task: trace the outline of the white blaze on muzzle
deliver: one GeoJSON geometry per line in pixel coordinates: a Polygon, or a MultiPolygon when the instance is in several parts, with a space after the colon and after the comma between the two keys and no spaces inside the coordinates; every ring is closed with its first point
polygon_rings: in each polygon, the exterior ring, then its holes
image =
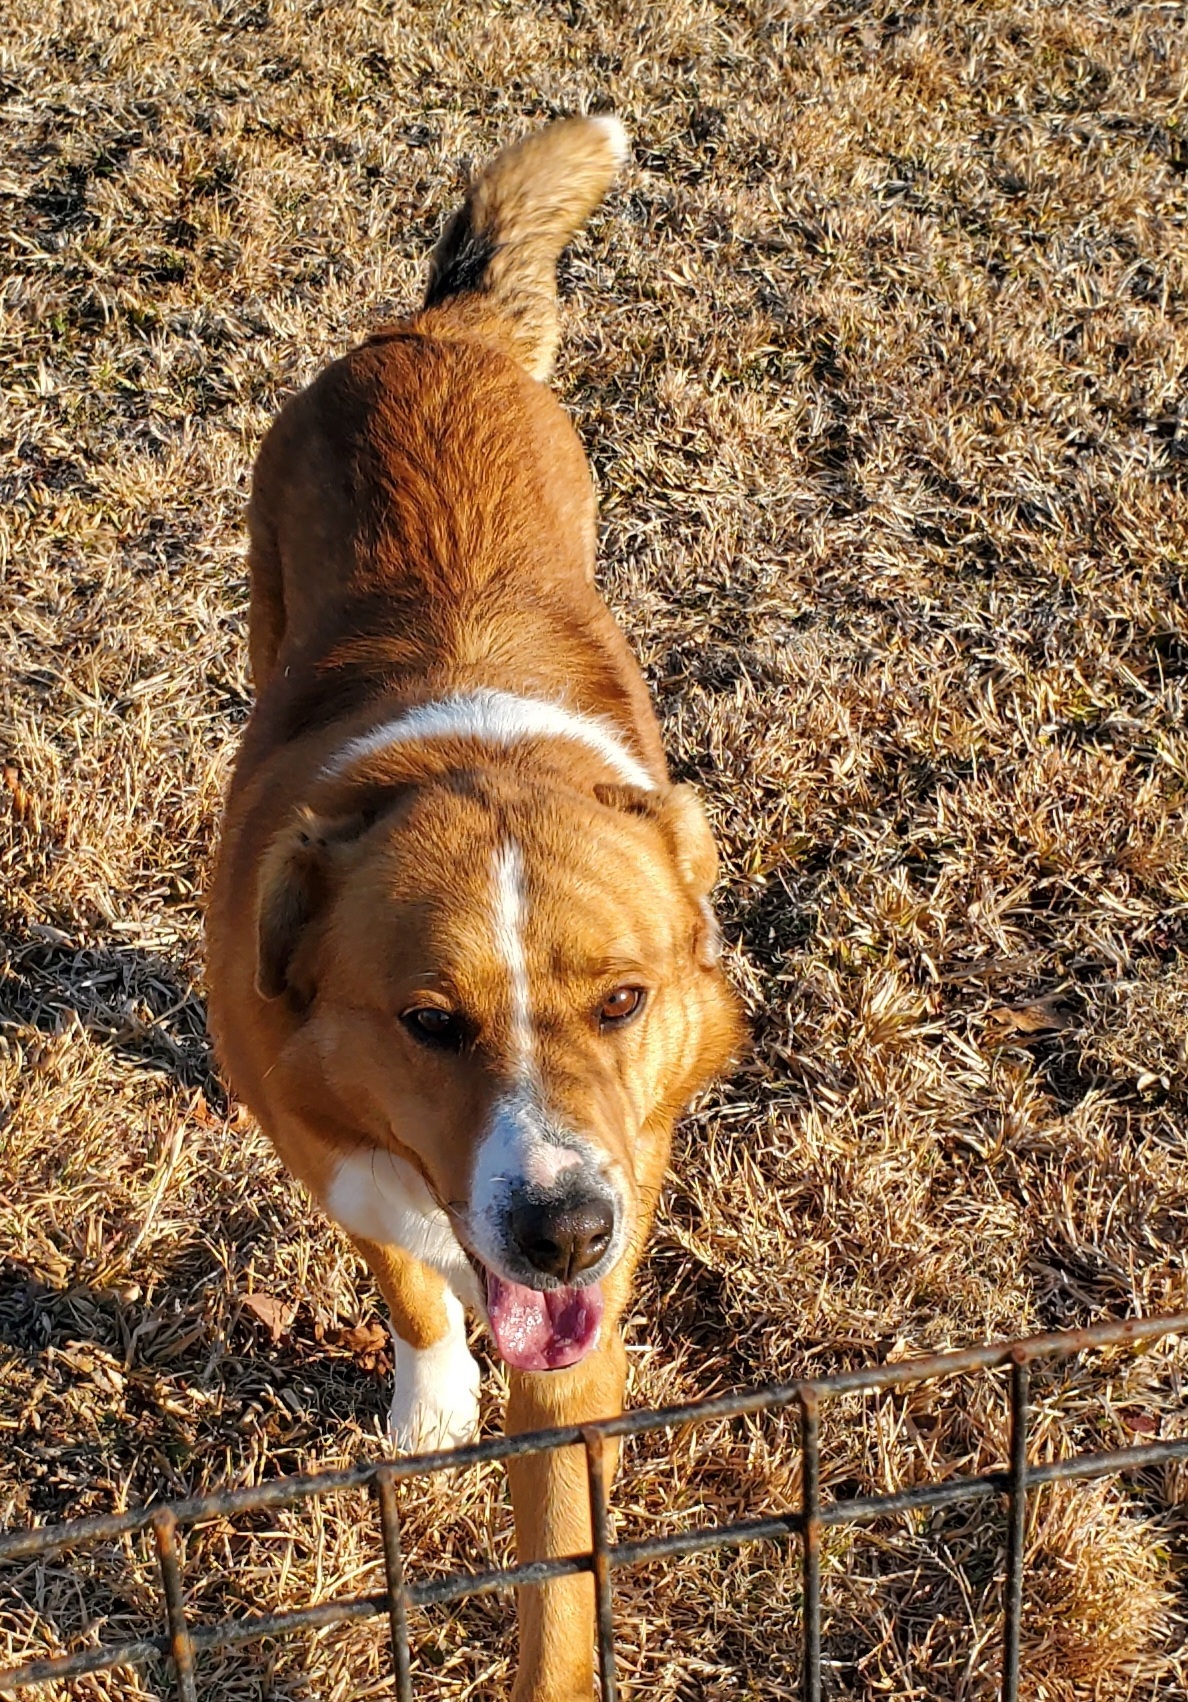
{"type": "Polygon", "coordinates": [[[526,1086],[536,1078],[535,1036],[532,1021],[531,998],[523,936],[525,909],[523,860],[520,848],[514,841],[508,841],[497,848],[492,861],[493,927],[496,950],[505,967],[509,985],[512,1044],[516,1079],[526,1086]]]}
{"type": "Polygon", "coordinates": [[[468,1222],[472,1248],[486,1268],[488,1319],[500,1353],[516,1369],[534,1371],[557,1369],[576,1363],[597,1343],[603,1298],[595,1276],[612,1264],[621,1252],[624,1214],[593,1144],[555,1124],[545,1108],[525,947],[526,896],[522,852],[512,840],[496,849],[491,866],[493,941],[507,978],[511,1086],[493,1105],[489,1127],[475,1155],[468,1222]],[[532,1265],[516,1239],[515,1212],[526,1204],[552,1209],[557,1205],[597,1193],[613,1207],[615,1230],[605,1255],[583,1284],[568,1286],[532,1265]]]}
{"type": "Polygon", "coordinates": [[[507,982],[513,1086],[493,1106],[489,1128],[476,1154],[471,1191],[471,1223],[487,1244],[476,1249],[498,1264],[504,1239],[493,1220],[505,1212],[509,1195],[522,1190],[552,1191],[564,1172],[586,1161],[578,1143],[551,1138],[550,1124],[543,1108],[524,936],[526,905],[522,852],[510,839],[499,846],[493,855],[491,871],[493,936],[496,952],[504,968],[507,982]]]}

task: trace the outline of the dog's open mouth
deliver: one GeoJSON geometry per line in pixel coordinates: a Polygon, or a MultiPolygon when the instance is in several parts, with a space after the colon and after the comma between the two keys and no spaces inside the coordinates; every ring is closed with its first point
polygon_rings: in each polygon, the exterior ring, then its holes
{"type": "Polygon", "coordinates": [[[505,1280],[486,1267],[485,1272],[489,1324],[501,1357],[512,1368],[528,1371],[556,1370],[578,1363],[597,1342],[603,1311],[603,1298],[599,1284],[582,1288],[562,1287],[542,1292],[505,1280]]]}

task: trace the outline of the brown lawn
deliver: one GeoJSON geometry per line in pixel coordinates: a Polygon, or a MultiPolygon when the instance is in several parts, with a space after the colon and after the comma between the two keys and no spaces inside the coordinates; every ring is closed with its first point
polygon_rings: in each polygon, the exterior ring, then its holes
{"type": "MultiPolygon", "coordinates": [[[[474,161],[544,117],[601,104],[626,119],[636,151],[617,191],[562,267],[567,322],[558,382],[596,463],[603,509],[602,585],[649,672],[676,773],[701,784],[724,848],[721,911],[754,1026],[754,1056],[687,1120],[632,1327],[633,1405],[1048,1327],[1188,1305],[1188,799],[1186,31],[1180,4],[671,0],[671,4],[9,0],[0,48],[3,578],[0,1037],[0,1520],[20,1526],[376,1454],[387,1397],[371,1282],[219,1089],[203,1034],[201,899],[225,774],[248,708],[242,515],[252,453],[283,397],[364,331],[415,301],[426,252],[474,161]],[[255,1292],[298,1307],[278,1342],[244,1303],[255,1292]]],[[[1059,1702],[1184,1696],[1188,1472],[1042,1494],[1030,1520],[1024,1695],[1059,1702]]],[[[826,1653],[836,1698],[986,1699],[995,1693],[1004,1515],[995,1509],[886,1523],[828,1543],[826,1653]]],[[[799,1653],[798,1573],[776,1551],[744,1550],[619,1578],[622,1672],[656,1698],[791,1698],[799,1653]]],[[[364,1590],[378,1573],[370,1508],[348,1499],[194,1535],[186,1584],[200,1616],[364,1590]]],[[[792,1430],[764,1420],[643,1441],[629,1450],[617,1502],[624,1535],[793,1503],[799,1487],[792,1430]]],[[[826,1488],[853,1494],[1003,1462],[1002,1383],[843,1403],[828,1411],[826,1488]]],[[[142,1633],[157,1612],[152,1565],[137,1545],[4,1574],[0,1644],[17,1657],[142,1633]]],[[[1113,1355],[1038,1389],[1037,1451],[1109,1446],[1182,1430],[1187,1347],[1113,1355]]],[[[205,1661],[204,1693],[223,1702],[344,1702],[391,1695],[381,1628],[371,1625],[205,1661]]],[[[504,1697],[514,1637],[509,1606],[493,1598],[416,1621],[420,1696],[504,1697]]],[[[509,1551],[503,1476],[491,1470],[403,1502],[417,1572],[509,1551]]],[[[122,1700],[170,1693],[151,1669],[41,1693],[122,1700]]]]}

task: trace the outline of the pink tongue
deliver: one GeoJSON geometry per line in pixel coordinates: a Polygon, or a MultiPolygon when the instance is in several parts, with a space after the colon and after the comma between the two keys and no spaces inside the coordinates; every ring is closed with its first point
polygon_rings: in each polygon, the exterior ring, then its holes
{"type": "Polygon", "coordinates": [[[499,1353],[508,1365],[521,1370],[538,1371],[567,1367],[581,1360],[596,1341],[603,1311],[601,1288],[596,1284],[582,1289],[562,1288],[542,1292],[509,1282],[487,1270],[488,1317],[499,1353]]]}

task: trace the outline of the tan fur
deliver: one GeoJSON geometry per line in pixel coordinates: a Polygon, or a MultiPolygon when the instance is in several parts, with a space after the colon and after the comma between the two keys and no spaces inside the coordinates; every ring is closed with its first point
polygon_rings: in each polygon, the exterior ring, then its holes
{"type": "MultiPolygon", "coordinates": [[[[595,504],[577,435],[552,396],[529,376],[551,357],[552,265],[562,243],[605,188],[613,162],[605,125],[573,120],[503,154],[473,188],[465,216],[502,241],[486,293],[446,297],[338,361],[284,409],[258,456],[251,505],[251,655],[259,696],[232,782],[208,916],[210,1013],[224,1067],[292,1169],[324,1203],[342,1162],[360,1153],[394,1154],[418,1176],[464,1242],[474,1151],[518,1065],[507,973],[492,944],[490,868],[509,838],[520,848],[529,898],[522,940],[538,1047],[536,1066],[551,1108],[595,1147],[621,1187],[629,1230],[625,1251],[604,1282],[605,1314],[597,1347],[568,1371],[512,1374],[508,1423],[516,1429],[588,1419],[619,1409],[625,1360],[618,1328],[667,1164],[673,1120],[693,1092],[726,1061],[739,1036],[735,1003],[719,971],[707,901],[717,857],[696,796],[668,783],[658,731],[636,663],[592,585],[595,504]],[[344,745],[416,705],[483,687],[554,701],[612,724],[655,788],[626,787],[600,754],[568,739],[534,738],[503,749],[462,739],[396,745],[327,774],[344,745]],[[408,1035],[401,1013],[428,998],[465,1012],[474,1043],[458,1054],[429,1053],[408,1035]],[[590,1014],[624,976],[649,988],[644,1017],[618,1034],[603,1033],[590,1014]]],[[[592,1695],[592,1596],[587,1578],[557,1583],[523,1601],[518,1702],[583,1702],[592,1695]]],[[[524,1559],[588,1547],[589,1525],[580,1462],[565,1457],[519,1463],[511,1473],[519,1547],[524,1559]]],[[[444,1338],[443,1279],[405,1251],[353,1236],[384,1290],[398,1335],[418,1349],[444,1338]]]]}
{"type": "Polygon", "coordinates": [[[374,1275],[394,1320],[399,1320],[399,1334],[414,1347],[422,1350],[440,1340],[447,1328],[447,1317],[443,1298],[445,1290],[444,1280],[422,1262],[398,1247],[379,1244],[358,1236],[351,1239],[374,1275]]]}
{"type": "Polygon", "coordinates": [[[614,120],[572,119],[549,127],[504,150],[473,184],[462,207],[448,223],[431,257],[426,306],[451,298],[453,324],[492,338],[514,356],[531,376],[544,381],[550,375],[559,337],[555,269],[559,255],[603,198],[621,160],[622,134],[614,120]]]}

